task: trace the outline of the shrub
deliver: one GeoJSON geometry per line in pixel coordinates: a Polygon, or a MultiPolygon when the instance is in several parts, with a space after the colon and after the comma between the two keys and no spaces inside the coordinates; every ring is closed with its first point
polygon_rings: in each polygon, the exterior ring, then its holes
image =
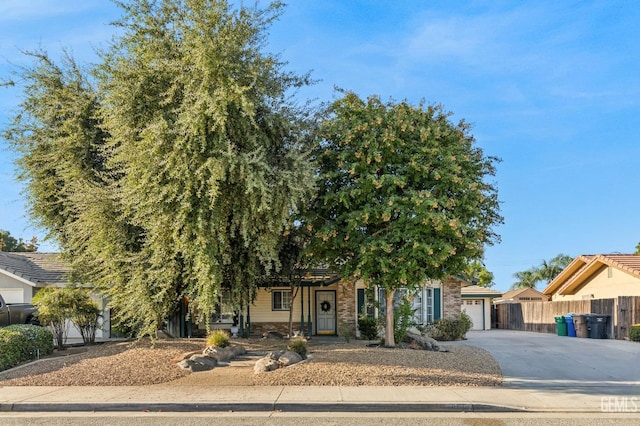
{"type": "Polygon", "coordinates": [[[213,346],[223,348],[229,346],[229,337],[228,333],[224,330],[215,330],[209,334],[206,342],[208,346],[213,346]]]}
{"type": "Polygon", "coordinates": [[[349,343],[352,338],[354,337],[353,330],[350,324],[344,321],[340,320],[339,323],[338,327],[339,331],[339,335],[344,338],[347,343],[349,343]]]}
{"type": "Polygon", "coordinates": [[[16,331],[22,334],[26,337],[28,345],[24,347],[24,351],[21,356],[23,360],[27,360],[37,358],[38,355],[42,356],[51,354],[53,351],[53,333],[47,328],[39,326],[27,324],[16,324],[7,327],[4,329],[16,331]]]}
{"type": "Polygon", "coordinates": [[[87,293],[79,293],[76,301],[76,305],[71,314],[71,319],[76,327],[79,331],[82,337],[84,344],[91,344],[95,343],[95,337],[99,324],[99,318],[101,317],[101,313],[100,309],[96,303],[92,301],[87,293]]]}
{"type": "Polygon", "coordinates": [[[636,324],[631,326],[629,336],[631,341],[638,342],[640,342],[640,324],[636,324]]]}
{"type": "Polygon", "coordinates": [[[53,330],[57,347],[62,350],[66,342],[67,332],[67,324],[66,320],[70,317],[74,305],[75,295],[72,288],[44,288],[39,290],[33,298],[33,302],[36,306],[38,311],[38,318],[43,325],[50,325],[53,330]]]}
{"type": "Polygon", "coordinates": [[[428,334],[434,339],[438,341],[449,341],[460,340],[464,338],[467,332],[471,329],[472,321],[468,315],[464,312],[461,312],[460,317],[453,319],[440,319],[427,327],[428,334]]]}
{"type": "Polygon", "coordinates": [[[414,316],[417,309],[413,308],[412,302],[408,299],[404,299],[401,304],[394,309],[394,338],[395,342],[403,342],[409,329],[416,324],[414,316]]]}
{"type": "Polygon", "coordinates": [[[290,351],[298,353],[303,359],[306,359],[307,353],[307,348],[306,341],[301,338],[291,339],[287,348],[290,351]]]}
{"type": "Polygon", "coordinates": [[[365,316],[361,316],[358,320],[358,328],[362,337],[366,338],[368,340],[374,340],[378,338],[378,323],[376,319],[372,317],[365,316]]]}
{"type": "Polygon", "coordinates": [[[29,351],[29,343],[27,337],[19,331],[6,328],[0,328],[0,371],[10,368],[16,365],[21,361],[24,360],[23,355],[29,351]]]}

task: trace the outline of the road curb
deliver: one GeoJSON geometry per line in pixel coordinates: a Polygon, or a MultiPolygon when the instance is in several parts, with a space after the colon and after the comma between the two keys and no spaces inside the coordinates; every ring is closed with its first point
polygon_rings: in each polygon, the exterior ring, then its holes
{"type": "Polygon", "coordinates": [[[434,412],[526,412],[530,410],[487,404],[455,403],[285,403],[158,403],[25,403],[0,404],[0,412],[267,412],[271,411],[290,412],[434,412]]]}

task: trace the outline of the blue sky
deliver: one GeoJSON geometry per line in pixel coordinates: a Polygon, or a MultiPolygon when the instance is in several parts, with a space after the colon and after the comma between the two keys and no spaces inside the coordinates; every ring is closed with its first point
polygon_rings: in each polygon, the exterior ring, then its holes
{"type": "MultiPolygon", "coordinates": [[[[505,223],[497,229],[503,242],[487,249],[485,264],[495,275],[496,289],[505,291],[514,281],[512,273],[529,268],[562,252],[571,255],[633,251],[640,238],[638,227],[640,168],[640,143],[640,9],[635,1],[473,1],[291,0],[281,19],[272,26],[267,49],[279,53],[293,71],[310,72],[320,82],[300,93],[300,97],[328,101],[335,97],[334,86],[352,90],[364,97],[375,93],[383,98],[442,104],[457,120],[463,118],[474,125],[472,132],[485,154],[502,158],[495,181],[499,191],[505,223]]],[[[79,62],[95,62],[94,48],[105,47],[115,30],[107,24],[119,16],[119,9],[106,0],[3,0],[0,4],[0,80],[9,76],[11,66],[26,63],[19,51],[44,46],[55,58],[64,47],[70,50],[79,62]]],[[[0,228],[24,238],[44,233],[31,227],[14,173],[13,156],[0,141],[0,228]]],[[[4,127],[19,101],[20,89],[0,87],[0,125],[4,127]]],[[[41,251],[54,250],[55,246],[43,242],[41,251]]]]}

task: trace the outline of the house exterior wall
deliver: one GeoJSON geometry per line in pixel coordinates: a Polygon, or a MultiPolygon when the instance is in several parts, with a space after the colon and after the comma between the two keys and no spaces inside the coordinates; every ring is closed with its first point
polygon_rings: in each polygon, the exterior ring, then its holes
{"type": "Polygon", "coordinates": [[[338,335],[348,334],[354,336],[356,335],[357,304],[356,285],[356,280],[342,280],[336,295],[337,303],[338,335]]]}
{"type": "Polygon", "coordinates": [[[550,300],[548,296],[541,293],[534,289],[528,289],[514,297],[514,303],[527,302],[537,302],[542,301],[542,302],[550,300]]]}
{"type": "MultiPolygon", "coordinates": [[[[293,302],[293,312],[292,319],[294,332],[300,330],[301,311],[303,314],[305,335],[308,334],[309,306],[312,325],[311,334],[316,335],[316,315],[315,298],[316,291],[336,291],[336,309],[338,325],[340,320],[347,317],[348,313],[352,312],[353,321],[355,321],[355,307],[349,306],[351,302],[355,306],[355,284],[347,285],[343,290],[337,283],[330,286],[310,287],[311,300],[309,305],[309,287],[302,287],[293,302]],[[301,299],[305,305],[301,308],[301,299]]],[[[289,311],[272,310],[272,291],[277,290],[290,290],[290,287],[274,287],[269,289],[259,289],[254,303],[250,308],[251,334],[258,335],[271,331],[275,331],[288,335],[289,311]]]]}
{"type": "Polygon", "coordinates": [[[552,301],[573,300],[596,299],[616,298],[619,296],[640,296],[640,279],[637,278],[621,270],[614,267],[604,266],[571,295],[561,295],[556,293],[552,297],[552,301]]]}
{"type": "Polygon", "coordinates": [[[32,303],[33,287],[28,284],[24,283],[4,274],[0,273],[0,292],[7,303],[32,303]]]}
{"type": "Polygon", "coordinates": [[[452,277],[448,277],[445,281],[442,287],[442,293],[443,309],[442,316],[443,318],[454,319],[460,316],[461,310],[461,295],[462,281],[452,277]]]}

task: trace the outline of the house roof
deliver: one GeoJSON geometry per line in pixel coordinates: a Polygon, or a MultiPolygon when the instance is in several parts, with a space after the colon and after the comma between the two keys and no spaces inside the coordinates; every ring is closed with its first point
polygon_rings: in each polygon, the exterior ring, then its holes
{"type": "Polygon", "coordinates": [[[32,252],[28,253],[6,252],[0,252],[0,273],[11,275],[29,283],[34,286],[48,284],[63,284],[67,282],[66,274],[70,271],[70,267],[62,261],[58,253],[44,253],[32,252]]]}
{"type": "Polygon", "coordinates": [[[511,290],[503,294],[501,298],[497,301],[503,301],[512,300],[514,299],[523,293],[530,291],[532,291],[541,295],[544,294],[534,288],[528,287],[524,288],[512,290],[511,290]]]}
{"type": "Polygon", "coordinates": [[[502,293],[498,291],[476,285],[462,287],[461,292],[461,296],[464,298],[473,298],[494,297],[498,297],[502,296],[502,293]]]}
{"type": "Polygon", "coordinates": [[[614,267],[630,275],[640,279],[640,255],[630,254],[600,254],[596,255],[581,255],[575,259],[543,290],[543,294],[551,295],[556,293],[563,295],[573,294],[587,280],[604,267],[614,267]]]}

